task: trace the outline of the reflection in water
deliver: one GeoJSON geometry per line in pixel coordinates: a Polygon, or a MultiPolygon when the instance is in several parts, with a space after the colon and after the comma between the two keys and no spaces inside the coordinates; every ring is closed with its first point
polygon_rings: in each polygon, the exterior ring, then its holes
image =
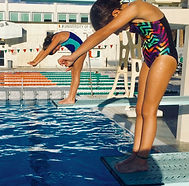
{"type": "MultiPolygon", "coordinates": [[[[35,150],[31,148],[31,149],[28,150],[29,154],[29,158],[30,166],[33,170],[34,171],[34,175],[37,175],[31,177],[31,185],[48,185],[46,186],[50,185],[46,183],[46,180],[48,180],[49,168],[48,160],[49,160],[48,156],[45,153],[45,151],[40,151],[40,147],[39,149],[36,148],[35,150]]],[[[36,135],[32,135],[28,137],[31,147],[35,147],[40,146],[41,142],[40,137],[34,136],[36,135]]],[[[37,130],[37,125],[36,128],[37,130]]]]}

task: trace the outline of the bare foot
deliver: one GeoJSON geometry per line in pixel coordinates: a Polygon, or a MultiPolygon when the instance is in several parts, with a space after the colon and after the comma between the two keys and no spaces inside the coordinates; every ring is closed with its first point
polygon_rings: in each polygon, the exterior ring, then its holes
{"type": "Polygon", "coordinates": [[[126,163],[125,164],[125,160],[117,163],[115,166],[116,170],[120,172],[121,173],[129,173],[143,171],[147,171],[148,169],[148,165],[147,160],[142,159],[135,157],[134,159],[126,163]]]}
{"type": "Polygon", "coordinates": [[[133,151],[132,154],[126,159],[117,163],[118,167],[120,163],[121,164],[124,164],[125,165],[134,159],[135,159],[136,155],[135,151],[134,153],[133,151]]]}
{"type": "Polygon", "coordinates": [[[67,98],[64,99],[58,102],[58,104],[75,104],[75,98],[74,100],[67,98]]]}

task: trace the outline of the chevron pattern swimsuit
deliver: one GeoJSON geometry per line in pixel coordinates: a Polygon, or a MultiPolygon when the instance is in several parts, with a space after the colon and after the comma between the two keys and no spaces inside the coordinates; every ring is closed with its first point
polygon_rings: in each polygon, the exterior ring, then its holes
{"type": "Polygon", "coordinates": [[[130,22],[130,32],[132,32],[140,35],[142,40],[142,48],[144,60],[148,67],[150,68],[155,59],[159,56],[164,55],[169,55],[175,58],[178,63],[178,57],[176,49],[173,42],[172,33],[168,22],[165,16],[161,19],[156,21],[151,22],[147,21],[147,22],[134,23],[130,22]]]}

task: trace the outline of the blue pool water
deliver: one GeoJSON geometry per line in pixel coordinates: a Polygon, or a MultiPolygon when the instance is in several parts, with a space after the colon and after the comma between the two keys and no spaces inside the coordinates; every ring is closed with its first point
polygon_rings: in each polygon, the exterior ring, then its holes
{"type": "Polygon", "coordinates": [[[27,101],[21,102],[13,101],[5,102],[1,101],[0,104],[0,186],[28,185],[37,186],[54,186],[58,185],[69,186],[75,185],[80,186],[117,186],[119,185],[100,160],[101,156],[121,155],[120,151],[125,148],[130,151],[133,140],[132,136],[128,131],[124,130],[112,121],[96,110],[84,109],[58,109],[49,101],[27,101]]]}

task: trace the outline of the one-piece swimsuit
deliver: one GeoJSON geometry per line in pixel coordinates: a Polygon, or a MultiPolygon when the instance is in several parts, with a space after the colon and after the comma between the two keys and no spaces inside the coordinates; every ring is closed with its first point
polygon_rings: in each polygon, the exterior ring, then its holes
{"type": "Polygon", "coordinates": [[[70,33],[69,38],[65,41],[61,43],[61,46],[65,46],[71,53],[75,52],[80,46],[83,42],[82,41],[77,35],[71,32],[70,33]]]}
{"type": "Polygon", "coordinates": [[[176,49],[173,41],[172,34],[169,24],[165,16],[162,19],[155,21],[150,22],[150,21],[135,23],[131,22],[129,23],[130,27],[130,32],[132,32],[140,35],[142,40],[142,48],[144,60],[148,67],[151,67],[154,61],[158,56],[165,55],[169,55],[175,58],[178,63],[178,57],[176,49]]]}

